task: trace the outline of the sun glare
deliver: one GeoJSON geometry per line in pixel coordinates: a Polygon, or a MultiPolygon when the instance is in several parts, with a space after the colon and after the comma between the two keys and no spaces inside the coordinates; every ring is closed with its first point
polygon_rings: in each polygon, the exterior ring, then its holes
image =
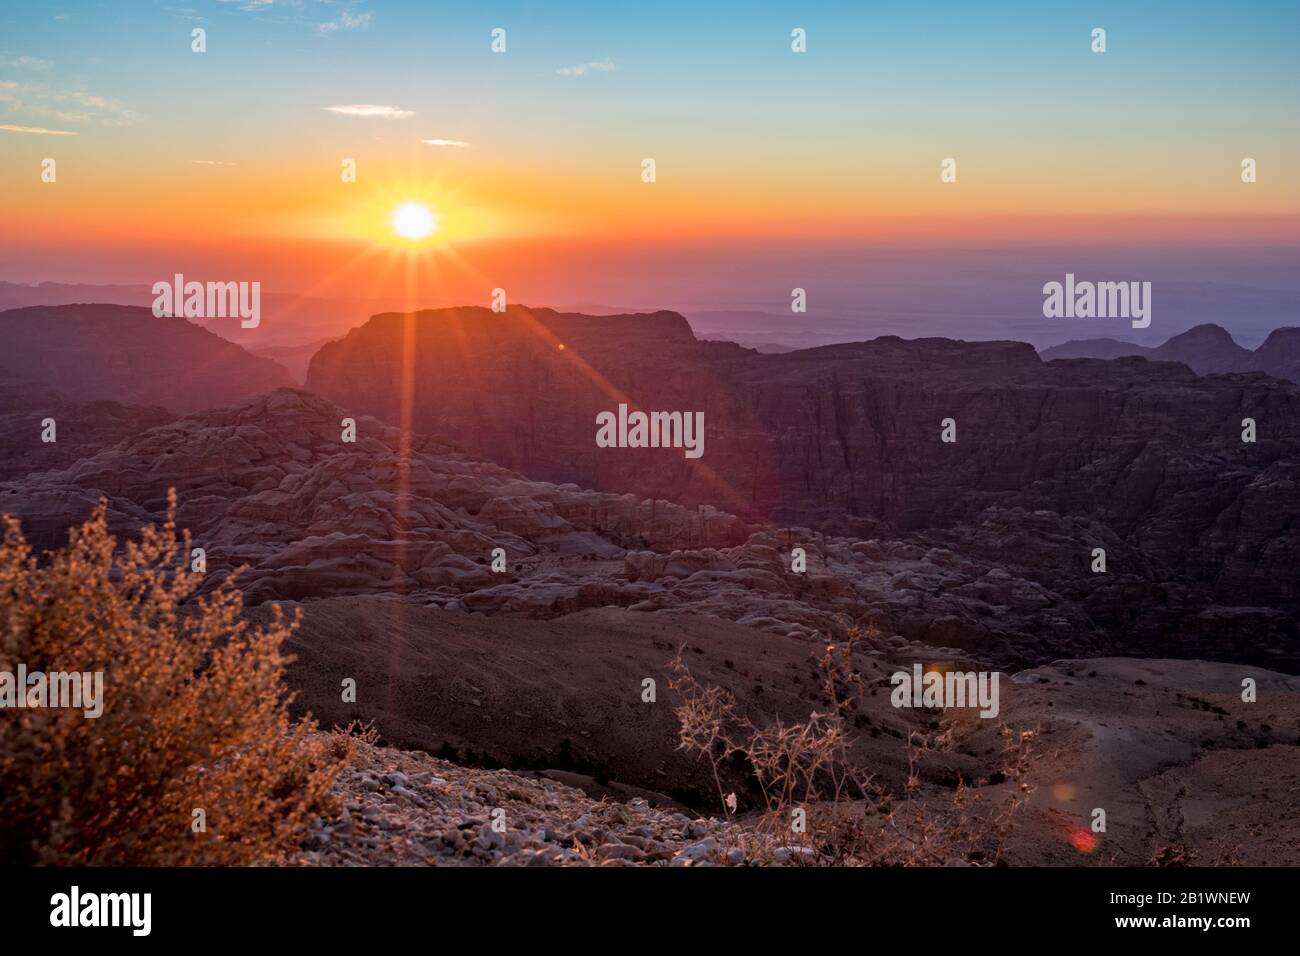
{"type": "Polygon", "coordinates": [[[438,219],[428,207],[418,202],[408,201],[399,205],[393,210],[391,221],[393,230],[398,236],[410,240],[421,240],[433,234],[438,228],[438,219]]]}

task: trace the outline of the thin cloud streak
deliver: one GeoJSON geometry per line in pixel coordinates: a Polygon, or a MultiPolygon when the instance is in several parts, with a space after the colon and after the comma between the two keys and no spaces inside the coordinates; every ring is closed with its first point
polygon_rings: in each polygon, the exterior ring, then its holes
{"type": "Polygon", "coordinates": [[[329,21],[321,23],[316,28],[322,34],[328,34],[344,30],[350,30],[368,28],[373,21],[373,15],[368,11],[355,16],[344,10],[337,21],[329,21]]]}
{"type": "Polygon", "coordinates": [[[24,126],[0,124],[0,130],[19,133],[43,135],[68,136],[75,136],[80,134],[74,131],[55,130],[38,127],[28,127],[24,126]]]}
{"type": "Polygon", "coordinates": [[[592,72],[613,72],[617,66],[611,61],[594,61],[567,67],[563,67],[556,70],[557,74],[568,77],[579,77],[592,72]]]}
{"type": "Polygon", "coordinates": [[[406,110],[390,105],[368,104],[351,104],[322,107],[323,110],[341,115],[368,118],[406,119],[416,114],[412,111],[406,110]]]}
{"type": "Polygon", "coordinates": [[[19,69],[28,69],[41,71],[49,69],[52,65],[51,61],[27,55],[20,55],[16,56],[0,56],[0,67],[19,69]]]}

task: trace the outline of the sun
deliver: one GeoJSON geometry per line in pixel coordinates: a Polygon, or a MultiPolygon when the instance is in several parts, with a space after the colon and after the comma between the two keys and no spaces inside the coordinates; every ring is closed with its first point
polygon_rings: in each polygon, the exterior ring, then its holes
{"type": "Polygon", "coordinates": [[[398,236],[410,240],[422,240],[433,234],[438,229],[438,219],[429,207],[421,203],[413,201],[406,201],[394,208],[391,218],[392,229],[398,236]]]}

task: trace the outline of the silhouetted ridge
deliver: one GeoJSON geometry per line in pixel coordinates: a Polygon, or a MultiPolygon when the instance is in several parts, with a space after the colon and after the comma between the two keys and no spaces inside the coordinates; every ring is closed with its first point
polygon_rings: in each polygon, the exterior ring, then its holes
{"type": "Polygon", "coordinates": [[[1200,375],[1258,371],[1300,383],[1300,345],[1296,344],[1300,329],[1276,329],[1254,353],[1238,345],[1227,330],[1211,322],[1194,327],[1169,339],[1159,347],[1149,348],[1108,338],[1074,340],[1043,350],[1041,354],[1044,361],[1079,358],[1114,359],[1130,356],[1141,356],[1153,361],[1181,362],[1200,375]]]}

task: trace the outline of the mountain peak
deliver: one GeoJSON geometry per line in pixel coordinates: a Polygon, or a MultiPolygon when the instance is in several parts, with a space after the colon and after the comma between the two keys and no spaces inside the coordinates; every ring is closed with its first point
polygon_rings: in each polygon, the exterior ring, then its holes
{"type": "Polygon", "coordinates": [[[1259,369],[1273,376],[1300,382],[1300,328],[1294,327],[1275,329],[1254,353],[1255,364],[1259,369]]]}
{"type": "Polygon", "coordinates": [[[1252,352],[1238,345],[1227,330],[1216,324],[1206,323],[1194,327],[1173,337],[1151,352],[1151,360],[1181,362],[1200,375],[1248,371],[1256,367],[1252,352]]]}
{"type": "Polygon", "coordinates": [[[1226,329],[1216,323],[1202,323],[1172,337],[1162,347],[1166,347],[1176,342],[1219,342],[1229,346],[1236,346],[1235,341],[1226,329]]]}

